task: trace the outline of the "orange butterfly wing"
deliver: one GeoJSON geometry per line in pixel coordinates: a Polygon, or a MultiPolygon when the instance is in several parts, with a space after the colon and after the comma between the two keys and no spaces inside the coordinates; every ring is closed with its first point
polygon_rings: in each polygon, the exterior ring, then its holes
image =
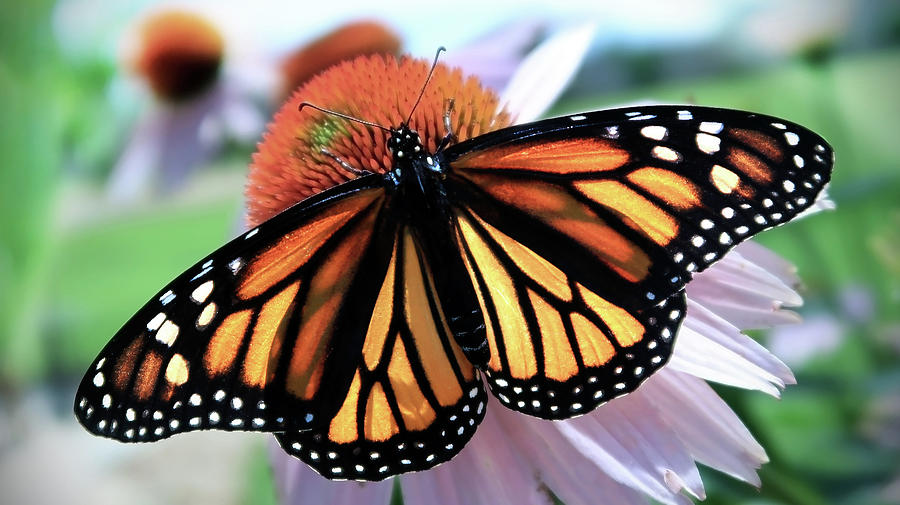
{"type": "Polygon", "coordinates": [[[483,369],[493,393],[511,409],[550,419],[572,417],[633,389],[668,360],[685,307],[683,288],[693,273],[707,267],[745,237],[788,220],[811,205],[828,180],[833,157],[824,140],[799,126],[765,116],[716,109],[656,106],[576,115],[519,126],[480,136],[437,153],[441,190],[430,194],[447,213],[420,216],[416,205],[392,207],[391,177],[367,175],[308,199],[221,248],[177,278],[127,322],[96,359],[77,390],[75,414],[90,432],[124,441],[152,441],[195,429],[274,431],[283,448],[328,477],[371,480],[430,467],[451,458],[470,439],[486,408],[486,394],[479,375],[483,369]]]}
{"type": "Polygon", "coordinates": [[[832,154],[823,139],[799,126],[761,115],[698,107],[651,106],[628,110],[603,111],[548,120],[490,133],[450,148],[445,155],[450,168],[446,184],[459,226],[458,239],[477,291],[487,327],[490,356],[485,372],[493,392],[507,407],[544,418],[564,418],[586,412],[601,403],[632,390],[669,358],[675,333],[686,311],[682,289],[693,273],[709,266],[735,245],[758,231],[786,221],[811,205],[829,178],[832,154]]]}
{"type": "Polygon", "coordinates": [[[676,293],[663,302],[639,311],[628,311],[599,296],[546,260],[471,213],[459,215],[460,239],[485,319],[490,358],[484,370],[493,393],[505,406],[524,413],[548,419],[563,419],[586,413],[602,403],[633,390],[669,359],[679,325],[685,313],[684,292],[676,293]]]}
{"type": "Polygon", "coordinates": [[[449,330],[446,318],[436,294],[430,266],[408,229],[401,230],[373,310],[363,349],[363,359],[356,368],[352,383],[341,408],[328,425],[310,431],[281,433],[276,435],[284,450],[298,457],[328,478],[379,480],[395,474],[429,468],[453,457],[472,436],[485,413],[487,398],[479,373],[466,359],[449,330]]]}
{"type": "Polygon", "coordinates": [[[427,468],[452,458],[470,439],[485,413],[487,397],[479,372],[469,363],[454,339],[436,293],[431,267],[412,235],[391,213],[381,176],[370,176],[336,188],[286,211],[220,249],[176,279],[126,324],[102,351],[83,380],[76,397],[76,415],[90,432],[128,442],[154,441],[181,432],[203,429],[274,431],[287,452],[294,454],[327,477],[379,480],[395,474],[427,468]]]}
{"type": "Polygon", "coordinates": [[[604,111],[547,120],[486,134],[448,149],[450,200],[468,209],[600,294],[630,309],[639,309],[679,291],[696,271],[701,271],[739,242],[762,230],[787,221],[812,204],[828,181],[833,160],[831,150],[823,139],[801,126],[763,115],[702,107],[650,106],[604,111]]]}
{"type": "Polygon", "coordinates": [[[342,363],[358,356],[362,341],[351,336],[366,333],[360,316],[368,314],[358,301],[380,289],[359,268],[374,248],[379,213],[386,198],[382,188],[358,183],[345,188],[340,198],[319,197],[304,202],[227,244],[174,280],[125,324],[97,357],[78,389],[75,410],[79,421],[92,433],[131,442],[157,440],[180,432],[205,429],[274,431],[307,428],[324,422],[340,408],[340,392],[351,384],[353,368],[342,363]]]}

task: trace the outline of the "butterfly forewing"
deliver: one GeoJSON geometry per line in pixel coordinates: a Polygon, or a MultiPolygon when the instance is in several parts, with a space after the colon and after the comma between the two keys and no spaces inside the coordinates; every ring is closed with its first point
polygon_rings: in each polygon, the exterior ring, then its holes
{"type": "Polygon", "coordinates": [[[798,125],[763,115],[703,107],[647,106],[573,115],[500,130],[451,147],[446,153],[451,175],[448,179],[451,198],[605,297],[631,310],[650,306],[683,288],[694,272],[703,270],[735,245],[759,231],[787,221],[812,204],[831,176],[832,152],[823,138],[798,125]]]}
{"type": "Polygon", "coordinates": [[[429,266],[410,233],[404,230],[400,233],[390,258],[366,333],[362,356],[341,408],[328,424],[309,431],[280,433],[277,438],[284,449],[307,463],[324,476],[336,479],[379,480],[396,474],[429,468],[452,458],[472,436],[485,413],[486,394],[478,372],[467,360],[448,329],[446,317],[436,296],[429,266]]]}
{"type": "Polygon", "coordinates": [[[332,340],[335,330],[353,334],[352,322],[363,310],[355,300],[381,285],[363,286],[359,267],[372,238],[385,196],[378,177],[341,187],[300,204],[229,243],[178,277],[132,317],[97,357],[78,389],[75,408],[77,417],[91,432],[125,441],[150,441],[197,429],[249,430],[269,431],[306,428],[324,421],[341,406],[335,391],[352,380],[353,366],[345,363],[354,346],[354,339],[342,339],[339,347],[332,340]]]}

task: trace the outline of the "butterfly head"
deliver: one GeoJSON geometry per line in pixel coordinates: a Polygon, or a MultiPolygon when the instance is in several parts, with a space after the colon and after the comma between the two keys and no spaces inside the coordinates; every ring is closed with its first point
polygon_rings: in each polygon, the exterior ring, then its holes
{"type": "Polygon", "coordinates": [[[386,147],[391,151],[395,167],[402,160],[408,160],[426,156],[427,154],[418,133],[405,124],[402,124],[395,129],[391,128],[391,134],[386,147]]]}

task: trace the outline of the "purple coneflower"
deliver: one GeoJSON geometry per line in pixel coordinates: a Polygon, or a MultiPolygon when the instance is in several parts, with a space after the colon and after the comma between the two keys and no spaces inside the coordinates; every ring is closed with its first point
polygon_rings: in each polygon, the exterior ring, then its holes
{"type": "Polygon", "coordinates": [[[143,84],[152,92],[154,99],[148,103],[137,120],[128,142],[112,171],[107,189],[110,198],[120,201],[129,201],[141,196],[156,186],[162,193],[170,192],[182,185],[194,168],[215,153],[228,138],[248,142],[257,137],[263,126],[263,117],[254,102],[261,86],[247,77],[252,70],[228,64],[229,38],[221,28],[198,12],[178,9],[156,10],[144,17],[125,43],[126,63],[143,84]]]}
{"type": "MultiPolygon", "coordinates": [[[[688,309],[670,363],[631,394],[614,400],[576,419],[550,422],[514,412],[492,400],[476,435],[456,458],[431,470],[398,477],[405,504],[449,505],[479,503],[553,504],[555,496],[568,505],[602,503],[685,503],[706,497],[697,462],[759,487],[757,469],[768,460],[765,451],[707,381],[761,391],[776,397],[794,378],[789,368],[741,330],[793,323],[798,317],[784,308],[802,303],[793,286],[797,280],[789,263],[752,241],[739,246],[687,285],[688,309]]],[[[252,165],[247,190],[249,224],[253,227],[301,199],[355,177],[321,152],[322,146],[351,165],[374,172],[388,171],[391,160],[382,134],[338,118],[296,111],[303,101],[386,125],[400,124],[417,96],[428,63],[412,59],[375,56],[344,63],[310,81],[290,98],[271,124],[252,165]]],[[[453,126],[461,140],[520,121],[532,120],[537,113],[515,88],[504,93],[505,101],[460,72],[439,64],[410,123],[432,150],[443,135],[442,120],[448,97],[455,100],[453,126]]],[[[274,448],[272,458],[282,503],[389,504],[395,483],[393,479],[375,483],[333,482],[322,477],[300,461],[274,448]]],[[[544,49],[528,65],[571,66],[560,53],[544,49]]],[[[510,84],[539,86],[541,80],[528,77],[534,66],[524,68],[510,84]]],[[[536,96],[553,96],[558,90],[548,89],[536,96]]],[[[554,86],[563,86],[565,72],[554,86]]]]}

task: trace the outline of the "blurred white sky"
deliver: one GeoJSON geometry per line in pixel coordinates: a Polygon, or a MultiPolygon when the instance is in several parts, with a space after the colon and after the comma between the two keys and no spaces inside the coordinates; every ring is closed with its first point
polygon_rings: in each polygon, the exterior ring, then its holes
{"type": "Polygon", "coordinates": [[[54,19],[57,34],[66,49],[78,53],[83,51],[104,53],[116,58],[124,32],[141,13],[149,10],[174,6],[193,8],[208,16],[227,31],[231,39],[241,41],[239,51],[252,51],[258,54],[279,54],[323,33],[348,20],[372,17],[392,27],[403,36],[406,50],[417,56],[431,56],[437,46],[444,45],[450,50],[506,22],[535,18],[557,27],[593,20],[598,26],[595,46],[614,44],[637,46],[692,43],[714,36],[739,17],[745,19],[783,10],[787,4],[792,12],[785,29],[798,28],[815,21],[814,17],[831,17],[853,3],[848,0],[796,0],[789,2],[770,0],[736,0],[729,2],[710,0],[686,0],[675,2],[658,0],[618,1],[579,0],[553,3],[522,0],[460,0],[423,5],[422,1],[375,2],[364,0],[302,2],[294,0],[222,1],[200,0],[172,2],[119,2],[112,0],[61,0],[54,19]]]}

